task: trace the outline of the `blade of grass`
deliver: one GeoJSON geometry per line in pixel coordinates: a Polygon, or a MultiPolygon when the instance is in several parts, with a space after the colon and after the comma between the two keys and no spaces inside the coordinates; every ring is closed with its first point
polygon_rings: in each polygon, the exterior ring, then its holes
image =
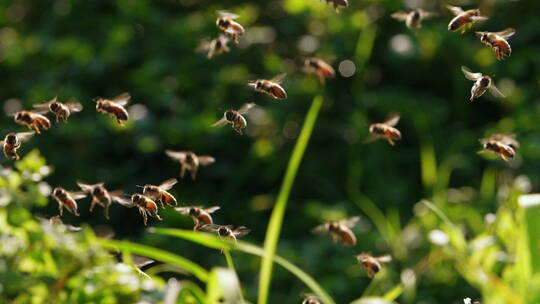
{"type": "Polygon", "coordinates": [[[269,287],[271,282],[273,262],[285,212],[289,196],[301,161],[311,135],[321,107],[324,99],[320,96],[316,96],[313,100],[307,115],[299,137],[297,141],[290,159],[280,191],[274,208],[271,215],[266,234],[264,245],[264,253],[261,264],[260,273],[260,277],[257,303],[262,304],[266,304],[268,300],[269,287]]]}
{"type": "Polygon", "coordinates": [[[109,249],[127,251],[159,261],[176,265],[180,267],[193,275],[203,282],[206,282],[208,278],[208,272],[200,266],[180,256],[154,247],[123,241],[104,239],[98,239],[98,241],[101,246],[109,249]]]}
{"type": "MultiPolygon", "coordinates": [[[[168,228],[154,228],[150,231],[160,234],[184,239],[207,247],[216,249],[233,250],[239,251],[260,257],[264,256],[265,252],[262,248],[240,240],[236,245],[234,243],[222,240],[216,236],[206,233],[196,232],[189,230],[184,230],[168,228]]],[[[281,266],[290,272],[303,282],[309,289],[321,299],[323,303],[330,304],[336,304],[325,290],[308,274],[301,269],[284,258],[274,254],[274,262],[281,266]]]]}

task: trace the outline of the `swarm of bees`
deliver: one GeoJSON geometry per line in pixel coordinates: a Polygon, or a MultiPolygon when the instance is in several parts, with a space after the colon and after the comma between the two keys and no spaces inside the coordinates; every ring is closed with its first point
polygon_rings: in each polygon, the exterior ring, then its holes
{"type": "MultiPolygon", "coordinates": [[[[174,207],[178,213],[193,218],[193,231],[203,231],[217,234],[221,238],[236,242],[238,238],[247,234],[251,231],[243,226],[223,225],[215,224],[211,215],[221,207],[184,206],[177,208],[178,200],[169,192],[179,181],[175,178],[170,178],[158,185],[148,184],[141,186],[143,192],[125,195],[123,190],[108,191],[104,182],[93,184],[76,182],[81,191],[68,191],[61,187],[54,188],[51,197],[58,202],[59,214],[50,219],[51,223],[63,225],[62,219],[64,208],[76,216],[80,216],[77,201],[91,197],[89,212],[93,212],[97,205],[101,206],[106,219],[110,219],[109,209],[114,203],[127,208],[136,208],[143,219],[143,224],[147,226],[149,217],[162,221],[158,208],[174,207]]],[[[34,111],[22,110],[10,114],[17,123],[28,128],[31,132],[8,133],[1,142],[5,158],[19,160],[18,151],[23,143],[34,135],[50,129],[52,125],[46,114],[54,114],[57,123],[68,123],[69,116],[83,110],[83,105],[74,98],[64,103],[56,97],[51,100],[33,105],[34,111]]],[[[240,16],[227,11],[217,11],[216,27],[222,32],[217,38],[203,41],[197,50],[207,53],[208,59],[231,51],[228,45],[230,41],[237,45],[246,31],[242,25],[235,20],[240,16]]],[[[313,233],[328,234],[334,242],[347,246],[356,246],[357,239],[353,230],[360,220],[359,215],[342,220],[326,222],[312,229],[313,233]]],[[[504,162],[514,158],[519,148],[519,144],[514,134],[495,134],[487,138],[480,139],[481,152],[491,152],[497,154],[504,162]]],[[[180,177],[184,178],[186,171],[190,171],[192,180],[196,179],[199,167],[209,165],[215,162],[215,158],[208,155],[198,155],[191,151],[166,150],[164,154],[181,165],[180,177]]],[[[494,50],[497,61],[510,57],[512,50],[507,40],[517,32],[514,28],[508,28],[500,32],[476,31],[475,33],[482,43],[494,50]]],[[[130,117],[126,107],[132,96],[128,93],[123,93],[111,99],[103,98],[95,98],[96,111],[114,117],[117,123],[122,126],[130,117]]],[[[464,10],[455,6],[447,6],[455,16],[448,25],[448,31],[464,33],[489,18],[482,15],[479,9],[464,10]]],[[[491,77],[462,66],[461,69],[466,79],[474,81],[471,91],[470,101],[479,98],[487,91],[496,97],[505,97],[496,87],[491,77]]],[[[396,127],[401,117],[395,113],[384,122],[371,124],[368,129],[372,139],[380,138],[385,140],[392,146],[403,137],[396,127]]],[[[287,74],[283,73],[269,79],[259,79],[248,81],[248,86],[257,92],[263,93],[275,99],[287,99],[287,93],[281,83],[287,74]]],[[[255,103],[246,103],[236,110],[230,109],[225,111],[222,117],[211,127],[219,127],[229,124],[241,136],[247,127],[246,114],[255,107],[255,103]]],[[[321,84],[335,77],[335,70],[331,65],[319,58],[312,57],[304,60],[303,68],[306,73],[316,76],[321,84]]],[[[399,11],[392,14],[392,18],[404,22],[408,28],[416,30],[421,29],[423,20],[438,16],[438,14],[421,9],[416,9],[409,11],[399,11]]],[[[382,268],[382,264],[393,261],[391,255],[373,256],[367,253],[362,253],[354,256],[365,270],[368,277],[373,278],[382,268]]],[[[324,0],[333,6],[336,11],[349,5],[348,0],[324,0]]],[[[318,304],[322,303],[315,295],[304,295],[302,304],[318,304]]],[[[463,303],[471,303],[470,299],[466,298],[463,303]]],[[[79,231],[78,226],[69,231],[79,231]]]]}

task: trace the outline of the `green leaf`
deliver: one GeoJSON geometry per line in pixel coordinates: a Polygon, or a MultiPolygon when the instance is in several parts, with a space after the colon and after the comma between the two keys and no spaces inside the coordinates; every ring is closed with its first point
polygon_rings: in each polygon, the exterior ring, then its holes
{"type": "Polygon", "coordinates": [[[159,261],[176,265],[192,274],[200,280],[204,282],[208,281],[208,272],[200,266],[180,256],[154,247],[133,243],[126,241],[122,241],[103,239],[97,239],[101,246],[110,249],[118,249],[150,258],[159,261]]]}
{"type": "MultiPolygon", "coordinates": [[[[239,240],[236,244],[228,241],[221,240],[216,236],[206,233],[185,230],[166,228],[153,228],[152,231],[156,233],[180,238],[212,248],[227,250],[235,250],[262,257],[264,256],[265,252],[262,248],[239,240]]],[[[336,304],[325,290],[308,274],[301,269],[284,258],[277,255],[274,255],[273,261],[290,272],[303,282],[315,294],[321,299],[323,303],[330,304],[336,304]]]]}
{"type": "Polygon", "coordinates": [[[272,268],[278,241],[285,212],[289,196],[301,161],[314,127],[320,109],[324,99],[320,96],[316,96],[313,100],[305,121],[289,162],[279,194],[268,225],[264,245],[264,254],[261,262],[259,288],[258,293],[258,304],[267,304],[272,274],[272,268]]]}

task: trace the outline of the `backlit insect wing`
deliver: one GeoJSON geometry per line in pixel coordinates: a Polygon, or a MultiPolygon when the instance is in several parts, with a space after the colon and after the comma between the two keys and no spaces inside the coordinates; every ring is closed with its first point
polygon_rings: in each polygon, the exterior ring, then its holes
{"type": "Polygon", "coordinates": [[[36,104],[32,105],[33,108],[37,110],[42,112],[42,114],[47,112],[49,111],[49,107],[51,103],[57,102],[57,98],[56,96],[51,100],[49,101],[44,103],[36,104]]]}
{"type": "Polygon", "coordinates": [[[324,224],[321,224],[313,228],[312,228],[311,232],[315,234],[324,234],[328,232],[328,226],[325,222],[324,224]]]}
{"type": "Polygon", "coordinates": [[[166,180],[161,184],[159,186],[160,189],[166,191],[170,190],[174,185],[178,183],[178,180],[175,178],[171,178],[166,180]]]}
{"type": "Polygon", "coordinates": [[[274,83],[279,84],[280,84],[287,75],[286,73],[283,73],[279,74],[275,76],[272,79],[268,80],[274,83]]]}
{"type": "Polygon", "coordinates": [[[16,135],[17,139],[21,142],[25,142],[29,140],[35,133],[34,131],[31,131],[27,132],[22,132],[16,133],[16,135]]]}
{"type": "Polygon", "coordinates": [[[506,97],[494,84],[492,80],[490,87],[489,85],[488,89],[492,95],[496,96],[494,97],[504,98],[506,97]]]}
{"type": "Polygon", "coordinates": [[[447,8],[456,16],[458,16],[464,13],[463,9],[459,7],[455,6],[447,5],[447,8]]]}
{"type": "Polygon", "coordinates": [[[244,115],[242,114],[246,114],[257,104],[253,103],[246,103],[242,105],[242,106],[238,111],[239,114],[244,115]]]}
{"type": "Polygon", "coordinates": [[[113,102],[120,106],[124,106],[128,104],[131,98],[131,96],[129,93],[125,92],[117,96],[111,100],[113,102]]]}
{"type": "Polygon", "coordinates": [[[395,13],[391,14],[391,17],[399,21],[404,21],[408,18],[409,14],[408,12],[403,11],[399,11],[397,12],[393,12],[395,13]]]}
{"type": "Polygon", "coordinates": [[[211,214],[220,209],[220,207],[218,206],[211,206],[213,207],[204,208],[203,210],[208,213],[211,214]]]}
{"type": "Polygon", "coordinates": [[[516,150],[518,150],[520,146],[519,142],[516,139],[516,135],[514,134],[496,134],[491,137],[492,140],[500,141],[502,143],[511,147],[516,150]]]}
{"type": "Polygon", "coordinates": [[[222,118],[210,126],[213,127],[221,127],[227,124],[228,122],[228,121],[225,116],[225,113],[222,118]]]}
{"type": "Polygon", "coordinates": [[[388,126],[393,127],[397,125],[400,119],[400,115],[399,114],[394,114],[391,117],[382,123],[388,126]]]}
{"type": "Polygon", "coordinates": [[[83,110],[83,107],[81,103],[74,99],[70,99],[70,101],[69,101],[65,104],[71,112],[79,112],[83,110]]]}
{"type": "Polygon", "coordinates": [[[392,257],[389,255],[382,255],[384,256],[376,257],[376,258],[379,262],[383,263],[387,263],[392,261],[392,257]]]}
{"type": "Polygon", "coordinates": [[[184,151],[177,151],[167,150],[165,151],[166,155],[175,160],[182,162],[185,160],[186,156],[186,152],[184,151]]]}
{"type": "Polygon", "coordinates": [[[113,196],[112,199],[115,202],[127,208],[130,208],[135,207],[135,206],[131,199],[128,199],[123,197],[117,196],[113,196]]]}
{"type": "Polygon", "coordinates": [[[174,208],[175,210],[176,211],[182,214],[183,215],[190,215],[190,210],[196,207],[190,206],[186,206],[188,207],[182,207],[174,208]]]}
{"type": "Polygon", "coordinates": [[[516,30],[513,28],[508,28],[504,30],[499,32],[495,32],[494,34],[499,37],[506,40],[511,37],[516,33],[516,30]]]}
{"type": "Polygon", "coordinates": [[[344,225],[345,227],[352,228],[357,225],[361,217],[359,216],[355,216],[344,220],[342,220],[338,222],[340,225],[344,225]]]}
{"type": "Polygon", "coordinates": [[[87,196],[85,192],[79,191],[67,191],[68,194],[75,200],[77,200],[85,198],[87,196]]]}
{"type": "Polygon", "coordinates": [[[219,10],[215,12],[217,14],[219,18],[225,18],[234,20],[235,19],[239,18],[239,15],[232,13],[229,12],[224,10],[219,10]]]}
{"type": "Polygon", "coordinates": [[[240,226],[233,230],[233,233],[235,237],[240,237],[245,235],[249,233],[251,230],[244,226],[240,226]]]}
{"type": "Polygon", "coordinates": [[[483,74],[481,73],[475,73],[465,66],[461,66],[461,69],[463,73],[466,78],[472,81],[476,81],[481,78],[482,78],[483,74]]]}
{"type": "Polygon", "coordinates": [[[207,165],[211,164],[215,162],[215,158],[214,158],[210,156],[198,156],[198,158],[199,164],[204,166],[207,165]]]}

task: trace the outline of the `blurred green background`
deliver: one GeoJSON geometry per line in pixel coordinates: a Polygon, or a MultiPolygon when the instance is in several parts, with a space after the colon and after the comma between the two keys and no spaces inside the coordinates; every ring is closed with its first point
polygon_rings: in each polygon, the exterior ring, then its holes
{"type": "MultiPolygon", "coordinates": [[[[182,204],[223,207],[214,215],[215,223],[247,226],[253,231],[244,239],[262,245],[268,219],[295,141],[312,98],[317,95],[324,95],[324,104],[296,179],[285,217],[278,252],[310,274],[341,304],[360,298],[370,283],[352,256],[362,251],[395,256],[383,278],[369,289],[380,295],[396,284],[407,283],[399,303],[461,303],[464,296],[479,299],[486,291],[455,268],[450,259],[418,266],[437,246],[427,236],[443,222],[418,202],[424,198],[434,202],[456,223],[466,239],[486,230],[485,214],[497,212],[517,191],[528,192],[538,188],[540,148],[539,102],[540,64],[538,1],[469,1],[491,18],[477,28],[494,32],[514,26],[518,33],[510,39],[513,55],[501,63],[471,32],[463,35],[446,31],[451,16],[443,1],[372,1],[354,0],[337,15],[330,6],[318,0],[248,1],[140,0],[53,1],[5,0],[0,1],[0,96],[5,111],[18,108],[31,109],[31,105],[58,97],[62,101],[75,96],[85,107],[82,113],[73,114],[68,124],[57,124],[22,147],[22,155],[37,148],[54,170],[46,182],[75,191],[77,179],[88,183],[105,182],[108,188],[136,192],[136,185],[156,184],[179,174],[180,166],[166,157],[164,149],[187,150],[216,157],[216,163],[200,169],[197,181],[182,179],[172,192],[182,204]],[[231,51],[211,59],[195,51],[202,39],[218,37],[214,11],[224,9],[236,13],[248,32],[231,51]],[[356,231],[359,242],[354,248],[345,248],[310,233],[311,228],[326,220],[336,220],[355,215],[364,216],[356,231]],[[480,147],[477,139],[501,132],[516,133],[522,147],[517,158],[508,164],[476,153],[480,147]],[[111,97],[130,91],[132,120],[124,128],[117,126],[113,118],[96,113],[93,97],[111,97]],[[403,138],[394,148],[383,141],[366,143],[368,124],[381,121],[394,112],[400,113],[403,138]],[[248,116],[247,136],[239,136],[228,126],[217,130],[209,127],[226,109],[239,107],[246,102],[256,102],[261,108],[248,116]],[[460,65],[491,75],[507,99],[497,100],[488,93],[473,103],[468,101],[472,83],[461,74],[460,65]],[[289,97],[280,102],[246,88],[247,80],[272,77],[284,71],[289,75],[283,81],[289,97]],[[440,17],[425,21],[417,33],[389,17],[392,12],[417,6],[440,13],[440,17]],[[303,59],[314,55],[332,63],[338,75],[324,86],[301,70],[303,59]],[[414,282],[406,278],[412,268],[416,273],[414,282]],[[352,75],[345,70],[354,66],[352,75]]],[[[63,221],[73,225],[110,226],[118,238],[156,246],[188,258],[204,266],[226,265],[220,252],[145,232],[138,211],[113,205],[109,223],[99,209],[90,215],[88,199],[79,203],[80,217],[65,215],[63,221]]],[[[305,288],[296,278],[276,267],[269,298],[272,303],[298,303],[305,288]]],[[[259,260],[245,257],[235,262],[247,300],[256,300],[259,260]]],[[[191,229],[191,220],[169,209],[160,211],[163,222],[151,220],[149,226],[191,229]]],[[[3,133],[24,130],[7,116],[0,120],[3,133]]],[[[54,202],[45,207],[34,208],[33,214],[49,217],[58,213],[54,202]]],[[[510,218],[518,208],[509,203],[510,218]]],[[[501,273],[503,260],[494,272],[501,273]]],[[[3,167],[12,163],[2,158],[3,167]]]]}

